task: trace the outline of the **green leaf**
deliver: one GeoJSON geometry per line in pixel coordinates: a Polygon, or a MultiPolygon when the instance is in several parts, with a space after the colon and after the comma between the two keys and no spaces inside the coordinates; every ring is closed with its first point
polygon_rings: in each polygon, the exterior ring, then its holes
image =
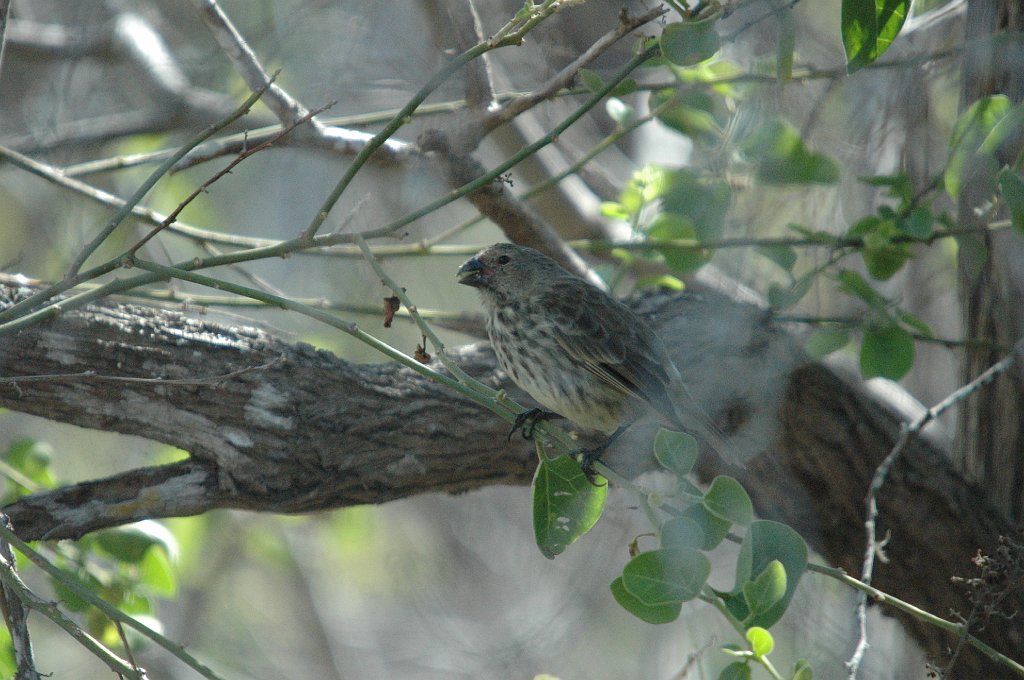
{"type": "MultiPolygon", "coordinates": [[[[29,438],[20,438],[11,442],[4,457],[7,463],[21,473],[37,486],[50,489],[56,485],[56,479],[50,466],[53,456],[53,450],[50,444],[29,438]]],[[[30,493],[32,489],[20,487],[18,493],[30,493]]]]}
{"type": "Polygon", "coordinates": [[[994,183],[999,164],[990,151],[983,151],[982,146],[988,148],[992,143],[990,135],[1004,118],[1009,116],[1014,107],[1006,95],[995,95],[977,100],[962,114],[954,126],[950,147],[950,155],[944,175],[944,183],[947,193],[955,200],[959,198],[960,191],[969,182],[994,183]]]}
{"type": "Polygon", "coordinates": [[[631,216],[629,211],[620,203],[616,202],[603,202],[600,207],[601,214],[606,217],[627,221],[629,220],[631,216]]]}
{"type": "Polygon", "coordinates": [[[177,591],[177,586],[175,578],[175,572],[170,559],[164,551],[156,550],[148,550],[141,561],[139,574],[140,582],[153,594],[167,598],[173,597],[177,591]]]}
{"type": "Polygon", "coordinates": [[[645,604],[629,592],[623,584],[623,577],[617,577],[610,585],[613,596],[620,605],[635,616],[648,623],[655,624],[669,623],[677,619],[681,611],[681,602],[652,606],[645,604]]]}
{"type": "Polygon", "coordinates": [[[865,379],[879,376],[895,380],[902,378],[912,367],[914,356],[914,344],[912,336],[902,328],[894,325],[866,331],[861,347],[860,360],[861,372],[865,379]]]}
{"type": "Polygon", "coordinates": [[[810,241],[828,245],[833,245],[838,244],[838,238],[833,234],[829,232],[821,230],[814,230],[795,223],[788,223],[787,228],[810,241]]]}
{"type": "Polygon", "coordinates": [[[928,239],[933,233],[933,226],[935,218],[930,209],[926,207],[919,207],[912,210],[910,214],[900,218],[897,222],[897,226],[901,232],[909,236],[920,239],[928,239]]]}
{"type": "Polygon", "coordinates": [[[681,516],[672,518],[663,523],[659,530],[661,548],[691,548],[702,549],[706,539],[703,531],[697,521],[691,518],[681,516]]]}
{"type": "MultiPolygon", "coordinates": [[[[901,243],[893,243],[887,234],[880,230],[864,237],[864,248],[860,251],[869,274],[874,278],[880,280],[889,280],[910,259],[911,253],[907,244],[901,243]]],[[[888,220],[884,223],[889,227],[883,231],[895,230],[895,224],[888,220]]]]}
{"type": "Polygon", "coordinates": [[[704,554],[696,550],[687,548],[664,548],[642,553],[628,562],[623,569],[623,585],[626,590],[647,606],[659,606],[683,602],[694,599],[701,591],[709,576],[711,567],[710,562],[704,554]]]}
{"type": "Polygon", "coordinates": [[[878,280],[886,280],[896,273],[911,256],[909,246],[904,243],[895,243],[892,239],[901,235],[901,231],[897,226],[897,218],[891,207],[883,206],[879,209],[882,216],[871,215],[860,220],[850,227],[846,235],[852,237],[860,237],[863,241],[861,253],[870,275],[878,280]]]}
{"type": "Polygon", "coordinates": [[[787,272],[791,272],[797,260],[796,250],[792,246],[784,245],[763,245],[756,248],[756,252],[765,257],[787,272]]]}
{"type": "Polygon", "coordinates": [[[792,676],[792,680],[813,680],[813,672],[810,664],[804,659],[800,659],[795,663],[792,676]]]}
{"type": "MultiPolygon", "coordinates": [[[[51,584],[57,599],[63,607],[72,611],[80,612],[88,610],[92,605],[73,590],[62,581],[51,577],[51,584]]],[[[91,574],[83,568],[73,573],[65,569],[64,576],[67,580],[75,581],[96,594],[103,594],[104,586],[91,574]]]]}
{"type": "Polygon", "coordinates": [[[668,174],[668,183],[662,195],[662,210],[667,213],[685,216],[690,220],[701,242],[720,238],[731,202],[732,194],[730,187],[724,181],[703,179],[690,170],[680,169],[668,174]]]}
{"type": "Polygon", "coordinates": [[[805,350],[812,358],[819,359],[824,357],[846,346],[850,340],[850,333],[845,329],[839,328],[837,329],[820,329],[814,332],[807,341],[805,345],[805,350]]]}
{"type": "Polygon", "coordinates": [[[905,21],[909,5],[909,0],[843,0],[841,12],[841,32],[847,59],[847,72],[851,74],[874,61],[886,51],[901,29],[905,21]]]}
{"type": "Polygon", "coordinates": [[[731,523],[744,526],[750,523],[753,517],[753,506],[748,494],[739,482],[730,476],[719,476],[714,478],[703,500],[704,507],[712,514],[731,523]]]}
{"type": "Polygon", "coordinates": [[[828,156],[808,150],[794,127],[782,119],[774,119],[761,124],[751,132],[741,145],[742,152],[753,162],[758,163],[757,176],[761,181],[771,184],[835,184],[840,179],[839,166],[828,156]]]}
{"type": "Polygon", "coordinates": [[[604,80],[595,72],[589,69],[584,68],[579,71],[580,80],[584,87],[585,88],[592,93],[600,92],[605,86],[604,80]]]}
{"type": "Polygon", "coordinates": [[[748,626],[760,626],[769,629],[784,613],[807,566],[807,546],[803,539],[789,526],[769,520],[758,520],[752,522],[744,538],[737,561],[736,584],[732,595],[724,594],[723,600],[731,612],[748,626]],[[775,559],[780,562],[786,573],[786,594],[775,605],[760,613],[751,612],[742,593],[745,585],[754,574],[762,574],[775,559]]]}
{"type": "Polygon", "coordinates": [[[925,322],[909,312],[900,311],[899,318],[903,323],[926,337],[934,337],[934,334],[931,328],[925,322]]]}
{"type": "Polygon", "coordinates": [[[95,535],[99,547],[108,554],[122,561],[135,564],[141,562],[151,548],[155,546],[163,549],[166,555],[172,558],[178,554],[177,541],[167,528],[153,520],[144,520],[133,524],[98,531],[95,535]]]}
{"type": "Polygon", "coordinates": [[[873,308],[881,310],[885,308],[887,304],[885,298],[875,291],[872,287],[858,272],[851,270],[844,269],[839,272],[838,277],[841,290],[862,300],[873,308]]]}
{"type": "Polygon", "coordinates": [[[768,611],[785,597],[787,579],[784,566],[778,560],[774,560],[752,581],[748,581],[743,587],[743,594],[749,611],[755,615],[768,611]]]}
{"type": "Polygon", "coordinates": [[[797,304],[809,291],[814,282],[814,278],[811,274],[807,274],[794,281],[792,285],[788,287],[784,287],[778,284],[770,284],[768,292],[768,300],[773,309],[782,310],[787,309],[797,304]]]}
{"type": "Polygon", "coordinates": [[[860,177],[860,181],[872,186],[889,187],[888,195],[899,200],[903,206],[912,202],[914,191],[913,186],[908,176],[905,172],[892,175],[880,175],[860,177]]]}
{"type": "Polygon", "coordinates": [[[716,106],[715,99],[703,89],[686,89],[678,90],[670,88],[663,88],[652,93],[649,100],[649,109],[658,111],[656,117],[661,123],[703,144],[717,144],[721,138],[721,128],[716,116],[716,106]]]}
{"type": "Polygon", "coordinates": [[[665,26],[659,40],[662,54],[668,61],[678,66],[692,66],[713,57],[720,47],[720,40],[715,28],[715,20],[701,20],[674,23],[665,26]]]}
{"type": "Polygon", "coordinates": [[[1017,231],[1024,236],[1024,180],[1018,172],[1011,168],[1006,168],[998,175],[998,181],[1002,197],[1010,211],[1012,224],[1017,231]]]}
{"type": "Polygon", "coordinates": [[[751,676],[751,670],[749,664],[744,662],[733,662],[725,667],[718,676],[718,680],[750,680],[751,676]]]}
{"type": "Polygon", "coordinates": [[[661,465],[678,476],[682,477],[690,473],[697,459],[698,447],[696,440],[690,434],[660,428],[656,435],[654,445],[654,453],[656,458],[661,465]]]}
{"type": "Polygon", "coordinates": [[[6,626],[0,626],[0,677],[7,678],[14,678],[18,669],[13,646],[9,631],[6,626]]]}
{"type": "Polygon", "coordinates": [[[751,649],[757,658],[766,656],[772,652],[774,648],[774,641],[769,631],[759,626],[755,626],[748,629],[746,633],[746,638],[751,645],[751,649]]]}
{"type": "MultiPolygon", "coordinates": [[[[647,236],[656,244],[660,241],[689,240],[699,242],[696,229],[691,221],[685,216],[667,212],[663,212],[656,216],[647,229],[647,236]]],[[[674,272],[678,274],[687,274],[701,267],[708,261],[709,257],[707,250],[697,247],[692,249],[673,246],[667,246],[656,249],[664,257],[666,265],[674,272]]]]}
{"type": "Polygon", "coordinates": [[[632,78],[628,78],[623,80],[610,91],[609,95],[613,97],[622,97],[632,93],[638,89],[638,83],[632,78]]]}
{"type": "Polygon", "coordinates": [[[665,289],[675,291],[681,291],[685,289],[685,283],[677,277],[666,274],[664,275],[654,275],[638,278],[635,284],[637,288],[646,288],[665,289]]]}
{"type": "Polygon", "coordinates": [[[694,521],[699,527],[704,537],[703,545],[699,546],[701,550],[711,550],[718,546],[728,533],[731,523],[712,514],[701,504],[695,503],[684,510],[680,516],[694,521]]]}
{"type": "Polygon", "coordinates": [[[568,546],[590,530],[600,517],[607,494],[607,485],[595,486],[589,482],[576,461],[566,455],[553,460],[542,460],[536,471],[533,482],[533,517],[535,537],[538,547],[545,556],[552,559],[568,546]]]}

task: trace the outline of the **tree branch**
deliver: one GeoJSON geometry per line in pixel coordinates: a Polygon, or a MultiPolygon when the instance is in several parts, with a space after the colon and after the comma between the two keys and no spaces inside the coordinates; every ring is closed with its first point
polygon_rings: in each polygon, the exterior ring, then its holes
{"type": "MultiPolygon", "coordinates": [[[[530,445],[506,442],[507,424],[468,400],[410,370],[393,364],[353,365],[304,344],[290,344],[252,328],[229,328],[171,311],[107,302],[64,313],[0,346],[0,406],[82,426],[138,435],[184,448],[192,457],[175,464],[124,471],[114,476],[26,496],[6,508],[20,536],[27,539],[76,537],[96,529],[146,518],[195,514],[222,507],[278,512],[310,512],[357,504],[378,503],[426,492],[458,492],[495,484],[526,484],[537,461],[530,445]],[[92,374],[13,383],[3,378],[85,372],[92,374]],[[149,379],[136,382],[109,379],[116,376],[149,379]],[[197,379],[225,376],[213,385],[197,379]]],[[[666,340],[694,398],[727,433],[749,462],[741,471],[708,456],[699,467],[703,479],[722,472],[736,476],[749,491],[761,516],[790,523],[831,563],[850,572],[859,568],[863,547],[863,500],[875,469],[897,440],[901,423],[893,413],[822,366],[807,362],[793,340],[775,328],[764,311],[707,291],[699,295],[655,296],[632,301],[666,340]]],[[[876,568],[875,586],[939,615],[968,609],[967,599],[949,585],[949,576],[965,572],[976,549],[988,550],[1013,527],[950,467],[948,458],[922,438],[914,438],[890,472],[885,493],[879,497],[879,528],[892,531],[888,564],[876,568]]],[[[608,453],[610,466],[633,475],[648,464],[652,427],[639,426],[608,453]]],[[[506,387],[489,350],[470,346],[449,353],[464,370],[494,387],[506,387]]],[[[935,656],[951,644],[945,634],[907,616],[907,629],[935,656]]],[[[985,641],[1003,652],[1020,649],[1024,639],[1020,627],[1002,626],[983,631],[985,641]]],[[[985,677],[986,662],[977,654],[961,659],[963,672],[985,677]]],[[[13,281],[0,288],[0,301],[28,294],[13,281]]],[[[1017,593],[1008,608],[1024,606],[1017,593]]]]}

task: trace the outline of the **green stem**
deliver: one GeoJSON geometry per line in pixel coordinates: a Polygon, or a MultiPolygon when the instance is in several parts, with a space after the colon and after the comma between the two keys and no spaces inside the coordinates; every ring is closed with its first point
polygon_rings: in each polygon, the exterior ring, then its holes
{"type": "Polygon", "coordinates": [[[1010,669],[1020,676],[1024,677],[1024,665],[1002,654],[969,633],[964,625],[947,620],[893,596],[850,576],[841,569],[808,562],[807,570],[828,576],[869,595],[879,603],[887,605],[911,615],[917,619],[962,638],[970,645],[984,654],[992,660],[1010,669]]]}
{"type": "Polygon", "coordinates": [[[357,324],[343,320],[323,310],[308,306],[287,298],[256,289],[198,274],[180,268],[167,266],[144,260],[135,260],[134,265],[149,272],[158,279],[177,279],[251,298],[256,300],[310,317],[346,333],[372,347],[386,356],[410,368],[425,377],[448,387],[511,422],[522,407],[510,401],[496,399],[497,392],[478,382],[472,381],[479,386],[479,391],[461,383],[457,380],[437,371],[394,348],[359,328],[357,324]]]}
{"type": "Polygon", "coordinates": [[[481,394],[494,394],[494,391],[467,374],[447,356],[444,344],[432,329],[419,314],[417,308],[406,293],[406,289],[398,284],[384,269],[377,258],[373,254],[363,238],[356,233],[356,242],[367,261],[381,280],[393,293],[400,301],[420,329],[423,335],[430,340],[442,364],[464,385],[481,394]]]}
{"type": "Polygon", "coordinates": [[[319,230],[326,218],[372,153],[389,139],[397,130],[408,122],[412,114],[424,100],[451,76],[469,62],[496,48],[520,44],[526,34],[556,10],[546,5],[543,9],[530,18],[519,30],[499,40],[493,38],[475,45],[458,56],[441,69],[422,87],[413,96],[376,135],[363,146],[318,211],[313,220],[300,237],[301,241],[310,242],[319,230]]]}
{"type": "Polygon", "coordinates": [[[53,622],[105,664],[118,676],[142,680],[146,676],[123,659],[119,657],[93,637],[84,631],[62,612],[56,603],[46,601],[31,591],[9,565],[0,563],[0,578],[9,589],[15,592],[18,598],[27,608],[38,612],[53,622]]]}
{"type": "Polygon", "coordinates": [[[86,260],[93,254],[113,231],[163,176],[182,158],[191,150],[246,114],[275,80],[272,76],[263,87],[253,93],[232,113],[192,138],[160,165],[124,203],[95,238],[85,246],[72,263],[65,278],[71,278],[77,274],[86,260]]]}
{"type": "Polygon", "coordinates": [[[221,680],[220,676],[192,656],[182,647],[106,602],[72,576],[53,564],[16,535],[12,530],[0,524],[0,538],[8,542],[31,561],[82,599],[97,608],[113,621],[117,621],[134,629],[166,650],[203,676],[211,680],[221,680]]]}

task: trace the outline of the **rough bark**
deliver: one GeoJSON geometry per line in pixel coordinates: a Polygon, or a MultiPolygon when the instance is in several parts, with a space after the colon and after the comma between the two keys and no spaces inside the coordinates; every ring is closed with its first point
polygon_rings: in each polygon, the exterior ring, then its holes
{"type": "MultiPolygon", "coordinates": [[[[26,497],[6,508],[19,534],[28,539],[77,537],[92,530],[145,518],[195,514],[220,506],[277,512],[306,512],[389,500],[424,492],[456,492],[491,484],[528,483],[535,460],[530,446],[506,442],[507,423],[403,366],[353,365],[307,345],[287,343],[254,329],[221,326],[173,311],[109,302],[76,311],[2,341],[0,356],[0,406],[81,426],[139,435],[186,449],[192,457],[179,463],[135,470],[26,497]],[[91,375],[10,382],[11,377],[79,374],[87,370],[91,375]],[[126,383],[123,378],[162,379],[126,383]],[[201,378],[227,376],[204,384],[201,378]]],[[[899,420],[890,410],[825,367],[804,361],[794,343],[759,309],[709,294],[649,298],[637,303],[672,348],[693,395],[726,430],[750,462],[742,471],[707,458],[699,470],[704,478],[722,471],[738,476],[751,493],[760,515],[792,524],[830,562],[857,573],[862,553],[864,498],[874,468],[895,442],[899,420]]],[[[1013,527],[959,476],[942,452],[919,438],[896,465],[881,497],[881,527],[892,532],[888,563],[876,568],[876,585],[940,616],[969,606],[948,577],[970,573],[969,559],[977,549],[988,550],[1013,527]]],[[[488,350],[469,346],[453,353],[467,371],[496,386],[503,381],[488,350]]],[[[910,631],[939,662],[954,641],[915,621],[904,619],[910,631]]],[[[1004,625],[981,634],[997,648],[1018,658],[1023,647],[1020,628],[1004,625]]],[[[957,667],[964,677],[999,677],[980,656],[968,653],[957,667]]],[[[611,463],[628,468],[644,429],[609,454],[611,463]]],[[[1016,594],[1006,608],[1024,604],[1016,594]]]]}
{"type": "MultiPolygon", "coordinates": [[[[960,411],[957,443],[953,455],[958,469],[985,489],[988,500],[1017,522],[1024,518],[1024,458],[1019,454],[1024,445],[1024,419],[1019,406],[1024,400],[1024,372],[1019,365],[1013,368],[1008,379],[1000,381],[991,392],[973,396],[960,411]]],[[[1015,232],[1006,231],[961,239],[959,250],[959,286],[965,327],[973,337],[985,339],[1003,348],[1013,345],[1024,336],[1024,315],[1019,304],[1024,291],[1024,243],[1015,232]]],[[[1024,4],[1018,0],[974,0],[968,4],[961,100],[963,110],[983,96],[1003,93],[1016,103],[1024,101],[1024,83],[1021,66],[1024,56],[1019,41],[1001,40],[1009,34],[1018,34],[1024,26],[1024,4]]],[[[968,177],[958,201],[958,219],[964,227],[982,227],[990,217],[984,209],[996,191],[991,172],[977,172],[968,177]]],[[[971,346],[965,349],[961,367],[961,382],[971,380],[1000,358],[1006,349],[971,346]]],[[[1012,164],[1024,146],[1024,140],[1018,133],[997,152],[1001,162],[1012,164]]]]}

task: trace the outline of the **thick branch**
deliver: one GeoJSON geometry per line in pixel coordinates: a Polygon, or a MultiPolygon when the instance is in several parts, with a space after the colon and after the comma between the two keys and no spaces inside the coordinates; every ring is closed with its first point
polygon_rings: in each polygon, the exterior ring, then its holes
{"type": "MultiPolygon", "coordinates": [[[[219,506],[278,512],[305,512],[388,500],[431,491],[455,492],[495,484],[521,484],[529,481],[535,461],[531,446],[518,440],[506,443],[507,424],[405,368],[389,364],[355,366],[307,345],[288,343],[251,328],[229,328],[171,311],[109,303],[64,315],[26,331],[0,347],[0,405],[76,425],[144,436],[189,450],[191,459],[171,465],[123,472],[117,476],[28,496],[6,508],[17,530],[25,539],[75,537],[99,528],[150,517],[196,514],[219,506]],[[42,375],[52,377],[16,382],[4,379],[42,375]]],[[[792,339],[774,328],[764,311],[710,294],[655,297],[635,302],[670,346],[695,400],[724,428],[744,458],[764,450],[741,471],[706,459],[700,474],[732,473],[750,490],[760,515],[791,523],[831,563],[856,572],[862,553],[863,500],[874,470],[898,436],[898,420],[890,411],[822,366],[806,363],[792,339]]],[[[894,468],[880,501],[880,527],[892,531],[888,563],[876,569],[876,586],[940,615],[969,608],[947,579],[970,573],[970,558],[978,548],[988,550],[1013,527],[952,469],[946,455],[917,438],[894,468]]],[[[640,427],[608,456],[619,471],[636,472],[645,463],[652,429],[640,427]]],[[[469,373],[497,386],[502,381],[488,350],[470,347],[452,354],[469,373]]],[[[1023,643],[1019,626],[993,626],[981,635],[996,648],[1014,655],[1023,643]]],[[[937,657],[952,641],[910,619],[907,628],[937,657]]],[[[959,668],[983,678],[983,661],[972,656],[959,668]]],[[[1024,604],[1018,594],[1008,610],[1024,604]]]]}

